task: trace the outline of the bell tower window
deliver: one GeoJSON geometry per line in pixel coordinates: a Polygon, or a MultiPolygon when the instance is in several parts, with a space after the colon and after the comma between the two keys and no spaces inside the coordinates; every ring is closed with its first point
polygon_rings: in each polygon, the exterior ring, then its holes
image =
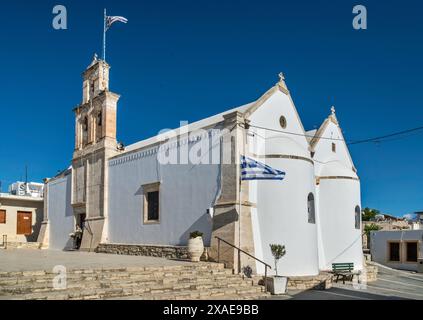
{"type": "Polygon", "coordinates": [[[89,125],[88,121],[88,117],[86,116],[85,116],[82,122],[82,131],[83,141],[83,145],[86,145],[88,142],[88,125],[89,125]]]}
{"type": "Polygon", "coordinates": [[[98,141],[102,139],[103,137],[102,127],[103,121],[102,116],[103,116],[101,111],[97,113],[96,118],[96,141],[98,141]]]}
{"type": "Polygon", "coordinates": [[[97,116],[97,122],[98,126],[102,126],[102,112],[99,112],[97,116]]]}

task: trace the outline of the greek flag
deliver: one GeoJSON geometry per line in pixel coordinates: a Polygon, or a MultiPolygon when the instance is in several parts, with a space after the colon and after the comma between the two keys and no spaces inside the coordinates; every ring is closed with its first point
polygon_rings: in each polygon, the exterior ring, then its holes
{"type": "Polygon", "coordinates": [[[125,18],[120,16],[107,16],[106,23],[106,30],[108,30],[111,26],[113,23],[117,22],[121,22],[126,24],[128,21],[129,20],[125,18]]]}
{"type": "Polygon", "coordinates": [[[269,166],[242,155],[241,160],[241,180],[245,181],[248,180],[284,180],[286,173],[282,171],[274,169],[269,166]]]}

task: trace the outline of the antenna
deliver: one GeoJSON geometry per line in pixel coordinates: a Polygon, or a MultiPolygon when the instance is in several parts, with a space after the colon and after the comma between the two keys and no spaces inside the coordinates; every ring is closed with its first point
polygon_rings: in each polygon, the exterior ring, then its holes
{"type": "Polygon", "coordinates": [[[26,164],[25,169],[25,182],[27,185],[28,181],[28,167],[26,164]]]}

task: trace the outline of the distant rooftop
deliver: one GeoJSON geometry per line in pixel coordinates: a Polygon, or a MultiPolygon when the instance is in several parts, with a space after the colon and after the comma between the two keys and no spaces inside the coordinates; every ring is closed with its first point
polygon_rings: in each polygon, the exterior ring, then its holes
{"type": "Polygon", "coordinates": [[[31,201],[42,202],[43,200],[43,198],[42,197],[24,196],[13,195],[9,193],[0,193],[0,200],[3,199],[12,200],[27,201],[31,201]]]}

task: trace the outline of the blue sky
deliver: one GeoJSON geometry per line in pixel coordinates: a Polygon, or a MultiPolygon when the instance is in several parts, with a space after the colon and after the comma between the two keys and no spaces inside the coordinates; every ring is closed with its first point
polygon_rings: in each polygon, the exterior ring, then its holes
{"type": "MultiPolygon", "coordinates": [[[[128,25],[116,24],[109,32],[108,61],[111,65],[111,90],[123,95],[119,104],[118,137],[126,145],[156,134],[162,129],[177,127],[180,120],[194,121],[255,100],[277,82],[277,73],[283,71],[306,130],[318,127],[334,105],[346,138],[354,141],[423,125],[423,81],[422,4],[417,1],[314,1],[202,1],[84,1],[69,1],[2,1],[2,18],[0,22],[1,116],[0,178],[5,186],[24,176],[25,165],[29,165],[29,178],[36,181],[52,176],[70,164],[74,143],[74,119],[72,110],[81,100],[82,89],[81,73],[90,62],[95,51],[101,54],[102,12],[105,6],[112,15],[123,15],[129,19],[128,25]],[[358,31],[352,28],[352,7],[358,4],[366,5],[368,12],[368,30],[358,31]],[[68,13],[68,30],[57,31],[52,28],[52,8],[57,4],[66,5],[68,13]]],[[[363,205],[380,209],[384,212],[400,215],[423,209],[423,132],[406,138],[382,143],[351,146],[351,152],[361,178],[363,205]]]]}

